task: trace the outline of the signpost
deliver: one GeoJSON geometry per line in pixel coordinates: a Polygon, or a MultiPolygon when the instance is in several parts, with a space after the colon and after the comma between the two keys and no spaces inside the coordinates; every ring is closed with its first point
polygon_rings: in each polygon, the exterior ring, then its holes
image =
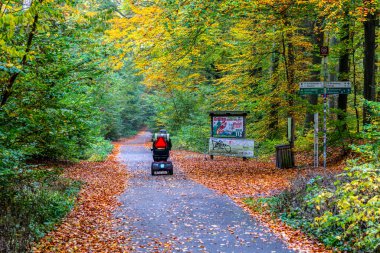
{"type": "Polygon", "coordinates": [[[319,149],[318,140],[318,135],[319,129],[318,125],[319,125],[318,113],[315,113],[314,116],[314,166],[315,168],[319,167],[319,152],[318,147],[319,149]]]}
{"type": "MultiPolygon", "coordinates": [[[[323,153],[324,161],[323,165],[326,169],[326,163],[327,153],[326,155],[327,143],[326,117],[327,113],[327,94],[351,94],[351,82],[347,81],[338,82],[340,81],[333,82],[325,81],[323,82],[300,82],[300,88],[299,95],[311,95],[315,94],[319,95],[322,94],[323,96],[324,105],[323,110],[324,108],[324,113],[323,120],[324,118],[323,127],[324,136],[323,139],[323,153]]],[[[313,165],[318,166],[318,162],[316,160],[313,165]]],[[[327,67],[325,67],[325,74],[327,71],[327,67]]],[[[326,74],[324,79],[327,79],[326,74]]]]}
{"type": "Polygon", "coordinates": [[[325,94],[325,90],[324,90],[326,87],[326,94],[350,94],[351,92],[351,83],[346,81],[342,82],[301,82],[300,84],[300,88],[299,95],[304,95],[325,94]]]}
{"type": "MultiPolygon", "coordinates": [[[[320,46],[320,54],[323,58],[324,72],[324,81],[322,82],[318,81],[314,82],[301,82],[299,94],[302,95],[312,95],[316,94],[318,95],[322,94],[323,96],[324,108],[323,106],[324,111],[323,120],[324,118],[323,127],[323,131],[324,135],[323,140],[323,154],[324,160],[323,165],[326,169],[326,160],[327,156],[326,152],[327,146],[327,131],[326,127],[327,111],[327,94],[351,94],[351,83],[348,81],[327,81],[327,58],[329,51],[328,46],[320,46]]],[[[318,124],[315,124],[315,133],[314,152],[315,156],[318,156],[318,124]]],[[[318,168],[318,158],[314,157],[314,166],[318,168]]],[[[318,114],[314,114],[314,121],[318,123],[318,114]]]]}

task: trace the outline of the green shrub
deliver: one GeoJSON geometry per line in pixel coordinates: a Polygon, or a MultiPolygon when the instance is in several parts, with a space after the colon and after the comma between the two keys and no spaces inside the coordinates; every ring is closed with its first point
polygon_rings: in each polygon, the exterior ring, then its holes
{"type": "Polygon", "coordinates": [[[278,214],[280,210],[279,209],[282,205],[282,199],[277,196],[271,196],[273,197],[259,198],[256,199],[252,198],[248,198],[243,201],[251,207],[256,211],[262,213],[267,212],[270,214],[278,214]]]}
{"type": "Polygon", "coordinates": [[[257,150],[255,150],[255,155],[261,158],[261,159],[265,159],[270,157],[274,155],[272,154],[275,154],[276,146],[278,145],[285,144],[289,143],[285,140],[275,139],[272,140],[268,139],[264,141],[257,144],[257,150]]]}
{"type": "Polygon", "coordinates": [[[111,151],[112,151],[113,147],[112,143],[109,141],[99,138],[98,141],[91,145],[90,149],[87,150],[87,154],[84,156],[89,157],[88,160],[91,161],[97,162],[104,161],[108,156],[111,151]]]}
{"type": "Polygon", "coordinates": [[[322,210],[324,214],[316,217],[313,224],[314,232],[327,245],[337,247],[342,250],[369,252],[373,252],[380,243],[380,167],[372,164],[356,165],[340,176],[347,177],[348,180],[336,180],[336,190],[324,189],[320,193],[308,202],[313,204],[317,210],[322,210]]]}
{"type": "Polygon", "coordinates": [[[0,156],[0,176],[3,174],[11,173],[11,170],[18,167],[21,163],[24,157],[21,151],[19,150],[8,149],[1,146],[0,147],[0,151],[1,149],[0,156]]]}
{"type": "Polygon", "coordinates": [[[43,169],[30,168],[28,169],[22,169],[0,176],[0,252],[26,252],[30,250],[30,245],[36,240],[44,236],[45,233],[54,228],[55,224],[61,220],[74,206],[76,196],[80,187],[80,183],[72,181],[61,176],[62,170],[56,169],[47,170],[43,169]]]}
{"type": "Polygon", "coordinates": [[[278,216],[290,226],[301,229],[307,233],[313,235],[326,245],[342,251],[359,252],[374,252],[380,244],[380,167],[372,164],[365,164],[361,165],[353,165],[340,175],[328,174],[305,177],[301,177],[292,182],[291,187],[277,196],[255,199],[247,199],[246,203],[250,205],[253,209],[262,213],[267,212],[278,216]]]}
{"type": "Polygon", "coordinates": [[[193,125],[186,125],[188,126],[183,126],[176,134],[173,138],[172,142],[175,148],[201,152],[203,152],[203,153],[208,151],[208,143],[210,135],[210,131],[208,127],[205,127],[193,125]]]}

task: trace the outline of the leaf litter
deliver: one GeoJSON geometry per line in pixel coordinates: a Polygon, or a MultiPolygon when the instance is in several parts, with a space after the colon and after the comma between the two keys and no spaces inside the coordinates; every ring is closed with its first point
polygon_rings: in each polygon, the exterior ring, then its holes
{"type": "MultiPolygon", "coordinates": [[[[279,219],[274,217],[268,213],[260,213],[251,209],[242,201],[246,198],[251,197],[255,198],[275,195],[289,187],[292,180],[300,176],[305,176],[311,173],[323,173],[325,169],[321,168],[314,169],[309,165],[313,162],[305,155],[298,155],[297,160],[305,164],[302,169],[281,169],[275,168],[273,161],[269,162],[264,162],[253,159],[249,160],[243,160],[242,158],[222,157],[216,157],[212,160],[203,154],[186,151],[172,151],[172,157],[176,168],[180,168],[188,177],[216,191],[221,194],[226,194],[238,205],[267,227],[273,233],[280,238],[287,244],[289,248],[301,252],[331,252],[331,250],[326,249],[323,244],[311,238],[299,230],[290,227],[279,219]]],[[[330,172],[339,172],[343,170],[344,163],[329,168],[330,172]]],[[[258,238],[261,235],[251,235],[258,238]]]]}
{"type": "MultiPolygon", "coordinates": [[[[133,250],[128,232],[116,229],[121,222],[113,217],[112,213],[120,204],[116,197],[123,192],[127,185],[128,176],[124,166],[116,159],[123,141],[113,143],[115,147],[112,153],[105,162],[82,162],[65,168],[65,176],[86,183],[79,194],[77,204],[70,214],[64,219],[58,228],[48,234],[33,248],[34,252],[126,252],[133,250]]],[[[171,155],[177,169],[181,169],[188,177],[222,194],[226,194],[245,210],[267,227],[276,235],[287,243],[290,248],[300,252],[332,252],[324,248],[322,244],[310,238],[300,231],[289,227],[280,220],[273,218],[269,213],[258,213],[249,208],[242,200],[247,197],[258,197],[274,195],[286,189],[290,184],[291,180],[302,174],[307,174],[308,170],[291,169],[281,170],[274,167],[273,163],[263,162],[255,160],[244,161],[238,158],[217,157],[213,160],[208,159],[202,154],[186,151],[172,151],[171,155]]],[[[153,242],[155,252],[160,252],[159,249],[164,249],[164,253],[179,249],[168,243],[163,244],[157,240],[153,242]]],[[[260,238],[261,234],[251,233],[252,238],[260,238]]],[[[337,166],[332,169],[340,171],[343,166],[337,166]]],[[[234,227],[229,227],[228,231],[233,235],[234,227]]],[[[173,237],[174,242],[181,238],[173,237]]],[[[150,143],[146,143],[145,147],[149,148],[150,143]]],[[[200,251],[204,246],[200,242],[200,251]]]]}
{"type": "Polygon", "coordinates": [[[114,143],[114,149],[105,162],[91,162],[85,161],[64,168],[64,176],[76,180],[84,182],[78,197],[76,206],[57,228],[46,235],[38,244],[33,247],[33,252],[37,253],[48,252],[124,252],[128,251],[128,238],[125,231],[120,231],[116,229],[118,222],[112,215],[113,210],[120,205],[117,199],[117,195],[121,194],[126,188],[128,176],[124,167],[117,159],[118,154],[123,141],[114,143]]]}

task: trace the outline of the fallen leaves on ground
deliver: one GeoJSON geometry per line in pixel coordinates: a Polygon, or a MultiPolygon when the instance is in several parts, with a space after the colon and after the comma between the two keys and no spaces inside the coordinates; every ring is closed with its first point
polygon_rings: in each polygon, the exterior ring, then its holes
{"type": "Polygon", "coordinates": [[[126,189],[127,177],[126,171],[123,167],[117,160],[117,156],[122,142],[116,142],[112,153],[105,162],[82,162],[65,168],[64,173],[66,177],[85,182],[79,194],[76,206],[57,229],[47,234],[32,251],[36,252],[125,252],[126,248],[122,245],[127,245],[128,239],[121,232],[116,230],[117,222],[112,216],[112,212],[119,204],[116,197],[126,189]]]}
{"type": "MultiPolygon", "coordinates": [[[[288,244],[290,248],[304,252],[330,252],[319,243],[309,238],[303,233],[288,226],[278,219],[274,219],[270,214],[254,212],[243,203],[243,199],[249,197],[257,197],[274,195],[286,189],[290,184],[290,182],[298,176],[324,172],[323,168],[314,169],[306,164],[302,169],[279,169],[275,167],[273,162],[262,162],[254,159],[248,160],[243,160],[242,158],[220,157],[216,157],[213,161],[207,155],[186,151],[173,151],[171,154],[176,168],[181,168],[186,174],[190,178],[220,193],[230,196],[236,203],[247,211],[253,216],[271,229],[271,231],[281,238],[288,244]]],[[[339,172],[343,170],[344,165],[340,164],[329,168],[329,172],[339,172]]],[[[297,156],[297,159],[310,162],[308,158],[297,156]]]]}

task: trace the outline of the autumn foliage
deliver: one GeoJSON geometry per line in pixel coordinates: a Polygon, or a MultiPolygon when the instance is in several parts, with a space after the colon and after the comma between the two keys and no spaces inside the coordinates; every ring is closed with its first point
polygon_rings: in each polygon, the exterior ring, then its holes
{"type": "Polygon", "coordinates": [[[112,216],[112,211],[119,205],[116,196],[124,191],[126,186],[128,176],[124,167],[117,160],[117,156],[121,143],[115,143],[115,148],[113,152],[105,162],[82,162],[72,166],[65,168],[65,176],[77,180],[84,182],[83,187],[79,194],[76,206],[72,211],[62,222],[56,230],[50,233],[37,245],[33,249],[34,252],[87,252],[91,251],[98,252],[125,252],[126,237],[116,230],[117,221],[112,216]]]}

